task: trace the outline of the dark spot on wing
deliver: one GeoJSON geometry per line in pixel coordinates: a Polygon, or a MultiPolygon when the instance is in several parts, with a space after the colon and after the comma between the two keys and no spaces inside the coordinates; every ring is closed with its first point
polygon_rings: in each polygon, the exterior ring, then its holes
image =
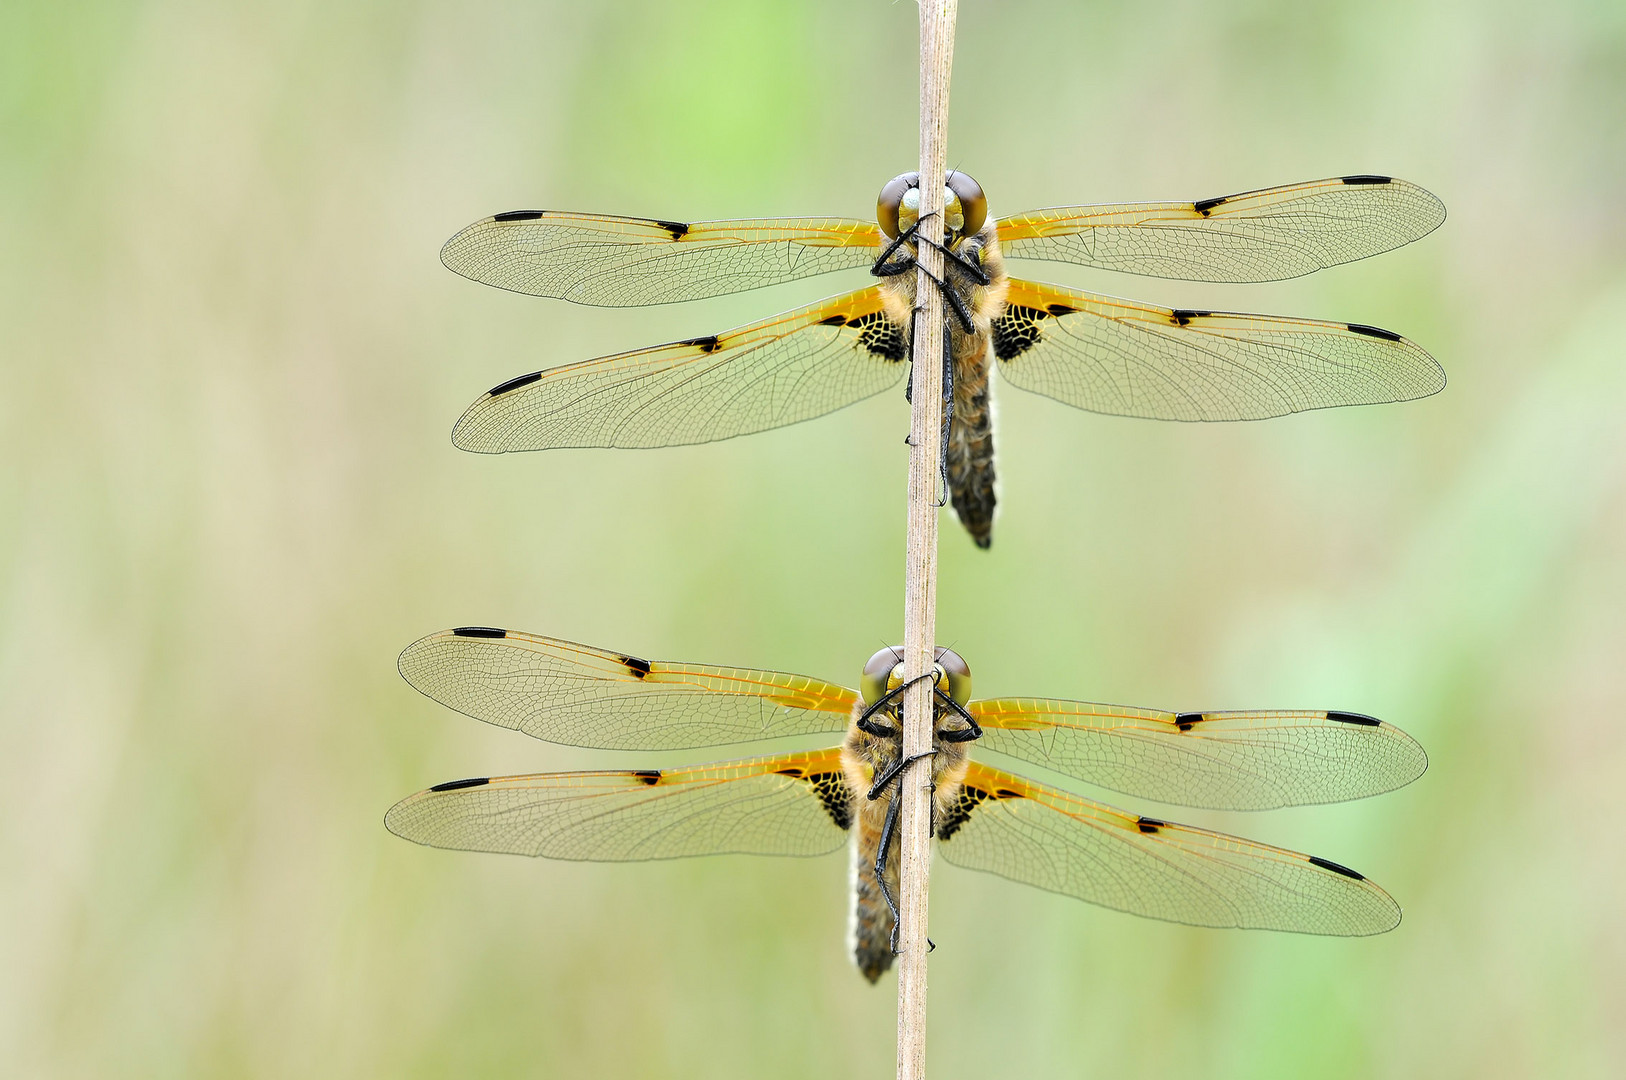
{"type": "Polygon", "coordinates": [[[489,778],[471,778],[467,779],[446,782],[435,785],[428,790],[434,792],[441,792],[481,786],[489,784],[489,778]]]}
{"type": "Polygon", "coordinates": [[[902,362],[908,355],[908,343],[902,331],[882,312],[876,311],[846,321],[846,325],[859,330],[859,342],[870,353],[891,362],[902,362]]]}
{"type": "Polygon", "coordinates": [[[804,770],[799,767],[789,767],[775,770],[775,774],[796,778],[802,778],[804,774],[804,770]]]}
{"type": "Polygon", "coordinates": [[[820,321],[820,325],[835,326],[841,326],[846,325],[847,321],[845,315],[837,314],[820,321]]]}
{"type": "Polygon", "coordinates": [[[1390,331],[1363,324],[1349,323],[1347,325],[1349,330],[1355,333],[1395,342],[1399,342],[1403,340],[1401,336],[1390,331]]]}
{"type": "Polygon", "coordinates": [[[501,639],[506,637],[506,631],[498,628],[475,626],[455,627],[451,632],[454,636],[465,637],[501,639]]]}
{"type": "Polygon", "coordinates": [[[1393,182],[1393,178],[1387,176],[1371,175],[1355,175],[1342,177],[1342,182],[1347,185],[1379,185],[1393,182]]]}
{"type": "Polygon", "coordinates": [[[500,384],[489,391],[488,396],[495,397],[538,381],[542,378],[542,372],[538,371],[533,373],[517,377],[500,384]]]}
{"type": "Polygon", "coordinates": [[[1178,325],[1185,326],[1194,319],[1211,316],[1213,312],[1190,309],[1175,309],[1170,313],[1178,325]]]}
{"type": "Polygon", "coordinates": [[[1312,864],[1321,868],[1332,871],[1355,880],[1365,880],[1363,875],[1340,864],[1315,856],[1309,856],[1308,861],[1312,864]]]}
{"type": "Polygon", "coordinates": [[[660,220],[656,220],[654,223],[669,232],[674,241],[681,239],[688,233],[690,226],[683,223],[660,220]]]}
{"type": "Polygon", "coordinates": [[[651,664],[647,661],[633,656],[621,656],[620,660],[630,673],[641,680],[651,673],[651,664]]]}
{"type": "Polygon", "coordinates": [[[1001,788],[995,793],[994,797],[1001,799],[1019,799],[1024,797],[1021,793],[1008,789],[1001,788]]]}
{"type": "Polygon", "coordinates": [[[494,215],[493,221],[501,223],[534,220],[542,218],[546,212],[530,210],[504,212],[494,215]]]}
{"type": "Polygon", "coordinates": [[[660,770],[640,770],[632,772],[632,776],[648,786],[655,786],[660,780],[662,775],[660,770]]]}
{"type": "Polygon", "coordinates": [[[1179,728],[1183,732],[1188,731],[1196,724],[1203,720],[1203,714],[1199,712],[1186,712],[1175,715],[1175,721],[1179,728]]]}
{"type": "Polygon", "coordinates": [[[838,772],[826,772],[808,776],[806,780],[828,815],[839,828],[846,830],[851,826],[852,797],[843,775],[838,772]]]}
{"type": "Polygon", "coordinates": [[[716,334],[685,340],[675,343],[679,345],[695,346],[710,354],[720,348],[720,339],[716,334]]]}
{"type": "Polygon", "coordinates": [[[1167,823],[1159,820],[1142,816],[1137,819],[1137,827],[1142,834],[1155,834],[1165,827],[1167,823]]]}
{"type": "Polygon", "coordinates": [[[1058,317],[1076,312],[1080,309],[1057,303],[1047,305],[1047,310],[1050,315],[1058,317]]]}
{"type": "Polygon", "coordinates": [[[1204,216],[1208,216],[1211,210],[1226,202],[1229,197],[1217,197],[1200,200],[1193,203],[1193,209],[1204,216]]]}
{"type": "Polygon", "coordinates": [[[957,798],[951,802],[942,820],[936,824],[936,834],[940,840],[947,841],[969,820],[972,813],[982,802],[992,797],[987,791],[967,785],[963,785],[957,798]]]}
{"type": "Polygon", "coordinates": [[[1050,317],[1049,312],[1025,306],[1012,306],[991,323],[991,333],[995,355],[999,360],[1008,361],[1029,350],[1044,337],[1038,326],[1040,321],[1050,317]]]}
{"type": "Polygon", "coordinates": [[[1327,720],[1361,726],[1378,727],[1381,723],[1378,719],[1362,714],[1332,711],[1326,713],[1327,720]]]}

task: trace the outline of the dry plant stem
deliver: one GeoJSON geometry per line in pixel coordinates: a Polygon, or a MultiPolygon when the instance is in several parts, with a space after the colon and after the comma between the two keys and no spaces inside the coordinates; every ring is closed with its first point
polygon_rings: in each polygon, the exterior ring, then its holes
{"type": "MultiPolygon", "coordinates": [[[[933,245],[917,244],[918,275],[914,338],[906,567],[905,678],[913,680],[930,670],[934,659],[938,499],[942,415],[942,374],[945,326],[942,296],[932,281],[943,279],[943,256],[933,245]]],[[[931,830],[930,758],[923,758],[908,767],[899,779],[900,819],[899,842],[900,859],[897,1077],[901,1080],[921,1080],[925,1074],[927,939],[927,902],[931,830]]],[[[947,107],[957,0],[920,0],[920,216],[923,227],[941,232],[944,195],[947,107]]],[[[912,682],[904,697],[903,751],[906,758],[932,749],[932,681],[912,682]]]]}

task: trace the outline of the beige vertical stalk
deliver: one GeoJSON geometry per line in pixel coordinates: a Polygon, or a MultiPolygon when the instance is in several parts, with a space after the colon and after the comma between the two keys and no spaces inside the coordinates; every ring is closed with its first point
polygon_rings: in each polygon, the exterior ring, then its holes
{"type": "MultiPolygon", "coordinates": [[[[941,293],[930,279],[943,279],[943,255],[933,246],[919,244],[916,318],[914,324],[911,444],[908,491],[904,660],[906,677],[913,679],[929,671],[934,659],[938,499],[941,453],[943,337],[946,331],[941,293]]],[[[924,759],[909,767],[900,778],[900,857],[897,1080],[922,1080],[925,1074],[927,967],[927,906],[931,832],[930,760],[924,759]]],[[[942,236],[948,98],[957,0],[920,0],[920,214],[923,234],[942,236]]],[[[932,749],[932,688],[929,680],[911,684],[904,697],[903,751],[907,757],[932,749]]]]}

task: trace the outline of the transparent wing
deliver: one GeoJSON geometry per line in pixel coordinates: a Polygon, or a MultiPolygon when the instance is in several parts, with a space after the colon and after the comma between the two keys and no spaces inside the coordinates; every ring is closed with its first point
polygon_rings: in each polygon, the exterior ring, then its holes
{"type": "Polygon", "coordinates": [[[454,427],[453,442],[463,449],[485,453],[572,447],[648,448],[708,442],[783,426],[826,414],[896,385],[906,370],[907,346],[903,332],[884,315],[879,287],[871,287],[717,335],[648,348],[526,375],[498,385],[473,404],[454,427]]]}
{"type": "Polygon", "coordinates": [[[1385,932],[1400,923],[1400,909],[1383,890],[1354,871],[1329,861],[1221,834],[1134,815],[972,763],[958,800],[937,828],[943,856],[950,862],[1137,915],[1200,926],[1266,929],[1339,936],[1363,936],[1385,932]]]}
{"type": "Polygon", "coordinates": [[[1001,220],[997,227],[1001,249],[1009,256],[1066,262],[1156,277],[1215,282],[1259,282],[1286,279],[1391,250],[1424,236],[1443,223],[1446,208],[1433,194],[1406,181],[1376,176],[1349,176],[1189,202],[1064,207],[1038,210],[1001,220]]]}
{"type": "Polygon", "coordinates": [[[483,219],[461,230],[443,246],[441,257],[445,266],[464,277],[512,291],[598,306],[633,306],[669,303],[739,292],[843,269],[869,266],[878,253],[880,233],[875,223],[844,219],[759,219],[687,223],[554,211],[514,211],[483,219]]]}
{"type": "Polygon", "coordinates": [[[636,861],[731,853],[797,856],[821,855],[842,846],[851,811],[851,796],[842,778],[838,748],[668,770],[569,772],[464,780],[442,784],[403,799],[386,813],[385,826],[398,836],[426,846],[584,861],[636,861]]]}
{"type": "Polygon", "coordinates": [[[701,747],[795,735],[844,731],[857,696],[853,691],[817,680],[777,672],[649,661],[580,644],[494,628],[463,627],[424,637],[402,652],[398,666],[404,678],[419,692],[466,715],[555,743],[589,748],[657,750],[701,747]]]}
{"type": "Polygon", "coordinates": [[[1410,736],[1394,726],[1360,714],[1322,711],[1254,711],[1178,713],[1072,701],[1014,698],[974,701],[967,707],[984,730],[978,745],[1119,792],[1181,805],[1228,810],[1257,810],[1355,799],[1396,789],[1420,777],[1427,767],[1427,754],[1410,736]]]}
{"type": "Polygon", "coordinates": [[[1164,308],[1042,284],[1012,280],[1006,310],[992,325],[993,345],[1003,376],[1013,385],[1083,409],[1116,415],[1183,421],[1247,420],[1327,407],[1395,402],[1432,395],[1445,386],[1445,373],[1428,353],[1395,333],[1360,324],[1164,308]]]}

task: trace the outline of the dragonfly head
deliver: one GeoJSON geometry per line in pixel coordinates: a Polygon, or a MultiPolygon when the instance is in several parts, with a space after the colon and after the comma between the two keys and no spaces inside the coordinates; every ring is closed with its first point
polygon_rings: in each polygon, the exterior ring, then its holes
{"type": "MultiPolygon", "coordinates": [[[[962,239],[977,234],[983,227],[987,214],[986,197],[977,182],[968,175],[957,171],[948,171],[945,180],[944,243],[952,248],[962,239]]],[[[909,172],[896,177],[883,188],[877,201],[877,221],[883,233],[890,239],[895,239],[915,224],[919,215],[920,196],[918,172],[909,172]]]]}
{"type": "MultiPolygon", "coordinates": [[[[889,691],[896,690],[904,682],[903,650],[901,646],[883,648],[875,653],[865,665],[861,681],[862,696],[867,705],[873,705],[889,691]]],[[[967,662],[954,650],[939,645],[935,654],[934,671],[938,673],[938,685],[957,703],[964,706],[970,701],[971,677],[967,662]]]]}

